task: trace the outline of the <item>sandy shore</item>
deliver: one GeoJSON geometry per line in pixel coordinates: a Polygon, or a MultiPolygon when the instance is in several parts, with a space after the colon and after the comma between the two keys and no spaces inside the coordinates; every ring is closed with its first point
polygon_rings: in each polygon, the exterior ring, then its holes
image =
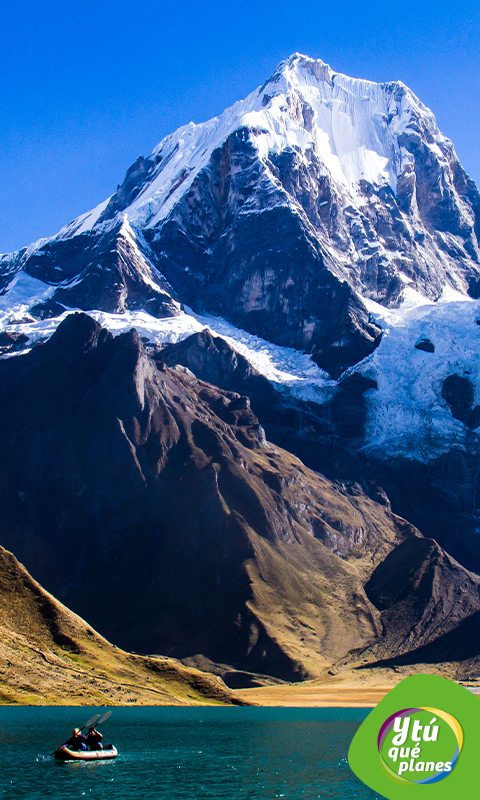
{"type": "MultiPolygon", "coordinates": [[[[235,690],[237,694],[249,703],[264,706],[293,707],[349,707],[370,708],[375,706],[401,679],[417,672],[429,672],[428,668],[416,669],[408,669],[402,674],[396,674],[389,670],[379,670],[375,676],[362,677],[348,673],[331,680],[317,679],[294,684],[267,685],[247,689],[235,690]]],[[[461,684],[480,696],[480,681],[468,681],[461,684]]]]}
{"type": "Polygon", "coordinates": [[[296,707],[373,707],[382,699],[393,686],[364,687],[356,686],[321,686],[308,684],[266,686],[239,690],[235,693],[249,702],[263,706],[296,707]]]}

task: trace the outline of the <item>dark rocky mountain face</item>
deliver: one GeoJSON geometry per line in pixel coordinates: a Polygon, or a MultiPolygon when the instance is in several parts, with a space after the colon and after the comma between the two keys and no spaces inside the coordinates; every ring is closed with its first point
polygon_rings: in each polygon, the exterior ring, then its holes
{"type": "MultiPolygon", "coordinates": [[[[213,155],[207,169],[201,171],[163,226],[145,231],[152,250],[159,253],[159,268],[186,303],[198,311],[206,311],[223,316],[236,325],[275,343],[308,351],[322,367],[336,376],[373,350],[381,334],[350,284],[335,273],[329,256],[296,199],[274,184],[270,167],[261,162],[253,142],[257,132],[243,129],[235,132],[213,155]],[[249,205],[255,207],[249,214],[249,205]]],[[[322,203],[322,197],[310,200],[315,205],[322,203]]]]}
{"type": "Polygon", "coordinates": [[[263,408],[280,399],[271,382],[255,369],[246,358],[239,353],[221,337],[212,335],[209,330],[204,330],[175,344],[158,348],[147,345],[153,358],[170,366],[180,365],[186,367],[199,379],[225,390],[229,390],[249,397],[255,404],[263,408]]]}
{"type": "MultiPolygon", "coordinates": [[[[3,458],[0,466],[1,544],[14,550],[38,580],[115,643],[131,649],[186,658],[200,655],[235,668],[295,680],[314,675],[365,650],[365,661],[406,653],[419,644],[431,644],[480,610],[479,579],[445,555],[435,542],[422,539],[416,530],[390,512],[388,504],[375,502],[359,488],[343,489],[308,469],[292,455],[268,443],[246,396],[216,388],[194,377],[185,367],[169,367],[148,357],[135,331],[114,338],[85,314],[69,315],[49,341],[26,355],[0,361],[0,409],[4,423],[0,435],[3,458]],[[388,594],[384,586],[392,561],[401,565],[388,594]],[[402,614],[388,613],[399,602],[402,614]],[[441,591],[442,605],[434,600],[441,591]]],[[[246,364],[235,365],[221,344],[216,353],[249,381],[246,364]]],[[[216,350],[207,339],[206,350],[216,350]]]]}
{"type": "MultiPolygon", "coordinates": [[[[64,238],[46,242],[27,257],[20,251],[16,258],[17,263],[27,274],[53,287],[50,297],[30,307],[32,317],[39,319],[55,317],[68,308],[92,309],[97,308],[114,314],[128,310],[144,309],[153,316],[159,318],[173,316],[179,313],[180,304],[175,301],[173,291],[156,269],[150,257],[149,249],[140,234],[135,235],[126,222],[120,219],[98,231],[82,233],[73,238],[64,238]]],[[[12,276],[6,269],[0,276],[0,285],[5,288],[12,276]]]]}
{"type": "MultiPolygon", "coordinates": [[[[249,396],[254,412],[259,418],[269,440],[298,456],[307,466],[353,492],[360,490],[377,502],[389,505],[395,513],[410,521],[426,536],[434,539],[467,568],[480,572],[480,558],[478,548],[478,507],[476,499],[480,492],[478,445],[473,431],[468,450],[457,447],[425,463],[403,457],[384,459],[365,453],[365,426],[368,408],[366,394],[377,389],[376,382],[359,373],[350,371],[338,381],[330,399],[322,404],[302,401],[279,391],[226,342],[204,331],[152,354],[171,365],[180,364],[186,366],[200,379],[249,396]]],[[[452,415],[470,428],[475,426],[478,407],[474,405],[474,386],[467,377],[453,374],[443,382],[442,393],[452,409],[452,415]]]]}
{"type": "Polygon", "coordinates": [[[0,543],[12,549],[41,582],[117,644],[297,679],[364,654],[367,663],[420,658],[461,658],[460,631],[476,631],[477,618],[479,557],[480,479],[477,304],[457,301],[480,297],[480,196],[431,114],[402,83],[375,84],[334,73],[326,64],[296,55],[285,61],[265,85],[215,120],[185,127],[165,139],[148,158],[139,157],[108,202],[66,226],[58,235],[0,259],[0,362],[0,442],[4,456],[0,469],[0,543]],[[221,316],[236,326],[229,341],[244,341],[246,331],[298,352],[280,357],[288,376],[299,351],[308,353],[334,380],[315,377],[319,391],[302,400],[268,380],[228,343],[205,330],[171,344],[202,324],[187,308],[221,316]],[[62,312],[78,309],[104,312],[114,330],[135,318],[147,347],[133,331],[114,338],[85,315],[71,315],[44,346],[16,355],[53,331],[62,312]]]}

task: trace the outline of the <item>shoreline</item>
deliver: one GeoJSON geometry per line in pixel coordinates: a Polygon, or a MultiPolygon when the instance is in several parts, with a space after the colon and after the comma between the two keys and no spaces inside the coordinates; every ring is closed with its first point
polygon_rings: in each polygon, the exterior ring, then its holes
{"type": "MultiPolygon", "coordinates": [[[[398,675],[396,680],[389,679],[385,676],[378,683],[373,685],[359,683],[354,680],[323,682],[316,680],[293,684],[268,685],[245,689],[237,689],[235,693],[249,704],[268,707],[277,707],[372,708],[379,703],[394,686],[398,684],[406,675],[398,675]]],[[[476,681],[458,681],[458,683],[480,697],[480,687],[476,681]]]]}
{"type": "Polygon", "coordinates": [[[362,687],[326,686],[297,686],[267,686],[236,690],[236,694],[249,703],[264,707],[328,707],[351,708],[373,708],[394,686],[362,687]]]}

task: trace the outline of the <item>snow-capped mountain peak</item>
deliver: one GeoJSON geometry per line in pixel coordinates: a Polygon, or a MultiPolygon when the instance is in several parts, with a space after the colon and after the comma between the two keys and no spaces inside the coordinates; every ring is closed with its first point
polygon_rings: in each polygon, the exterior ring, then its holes
{"type": "MultiPolygon", "coordinates": [[[[442,146],[451,150],[450,144],[438,130],[433,116],[402,82],[380,84],[335,73],[328,64],[296,53],[284,61],[264,85],[214,119],[198,125],[189,123],[164,139],[154,150],[148,159],[139,160],[133,174],[126,174],[130,181],[135,175],[144,183],[130,204],[125,206],[134,225],[153,227],[167,217],[178,199],[188,190],[198,173],[208,165],[212,152],[223,144],[234,131],[245,128],[255,133],[252,139],[262,160],[267,160],[270,153],[278,153],[293,147],[303,154],[313,151],[318,156],[326,173],[356,199],[356,189],[361,180],[379,185],[388,183],[395,192],[399,175],[413,168],[413,156],[399,141],[399,137],[421,120],[431,146],[438,157],[442,159],[442,146]]],[[[117,192],[105,214],[118,211],[120,199],[117,192]]],[[[122,200],[129,199],[122,190],[122,200]]]]}
{"type": "MultiPolygon", "coordinates": [[[[167,217],[178,199],[189,189],[198,173],[207,166],[213,152],[237,130],[244,128],[254,132],[252,140],[263,160],[268,159],[269,153],[280,153],[287,148],[297,148],[302,154],[314,148],[331,177],[347,188],[356,184],[362,179],[378,182],[390,182],[395,189],[400,155],[392,140],[401,128],[408,125],[412,105],[406,101],[406,92],[397,102],[383,85],[352,79],[334,72],[322,61],[295,54],[282,64],[265,85],[229,108],[220,116],[199,125],[189,123],[164,139],[147,159],[139,159],[127,174],[128,184],[137,179],[135,198],[130,197],[124,184],[112,199],[102,217],[126,209],[133,225],[153,227],[167,217]],[[388,115],[398,118],[391,127],[391,135],[385,135],[381,123],[388,115]]],[[[93,212],[89,223],[95,224],[93,212]]],[[[78,230],[85,230],[85,222],[78,230]]]]}
{"type": "Polygon", "coordinates": [[[138,309],[148,302],[158,316],[176,314],[182,301],[199,313],[213,313],[266,340],[311,353],[318,365],[335,376],[374,350],[383,332],[366,306],[366,299],[394,309],[402,303],[406,286],[430,301],[440,298],[446,287],[471,297],[480,296],[480,253],[477,233],[480,229],[480,194],[459,163],[451,143],[438,130],[433,115],[402,82],[377,83],[336,73],[327,63],[296,53],[286,59],[263,85],[213,119],[197,125],[189,123],[163,139],[148,157],[139,156],[112,197],[64,227],[57,236],[3,259],[0,289],[7,287],[19,269],[56,287],[44,313],[50,315],[59,311],[56,303],[112,312],[138,309]]]}

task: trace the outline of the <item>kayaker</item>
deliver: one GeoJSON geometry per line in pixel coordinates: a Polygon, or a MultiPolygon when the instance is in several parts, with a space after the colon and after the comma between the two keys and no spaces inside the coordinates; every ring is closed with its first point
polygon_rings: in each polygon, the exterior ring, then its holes
{"type": "Polygon", "coordinates": [[[63,745],[72,750],[86,750],[86,737],[80,733],[80,729],[75,728],[70,739],[63,745]]]}
{"type": "Polygon", "coordinates": [[[90,750],[99,750],[103,749],[101,741],[102,737],[103,738],[101,733],[96,730],[95,727],[90,727],[88,733],[88,737],[87,735],[86,743],[90,750]]]}

